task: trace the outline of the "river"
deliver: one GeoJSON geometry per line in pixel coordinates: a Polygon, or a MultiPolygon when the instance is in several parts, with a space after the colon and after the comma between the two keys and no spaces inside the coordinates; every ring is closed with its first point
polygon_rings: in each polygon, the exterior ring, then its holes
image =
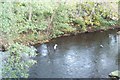
{"type": "Polygon", "coordinates": [[[38,44],[34,47],[36,47],[39,53],[38,54],[35,58],[36,61],[37,59],[37,64],[33,65],[34,66],[30,68],[30,78],[108,78],[108,74],[113,71],[118,69],[118,43],[118,36],[116,33],[117,30],[107,30],[109,31],[100,32],[84,33],[76,35],[77,36],[62,37],[54,39],[52,39],[49,43],[39,44],[38,44]],[[57,44],[58,45],[56,50],[53,49],[55,44],[57,44]]]}

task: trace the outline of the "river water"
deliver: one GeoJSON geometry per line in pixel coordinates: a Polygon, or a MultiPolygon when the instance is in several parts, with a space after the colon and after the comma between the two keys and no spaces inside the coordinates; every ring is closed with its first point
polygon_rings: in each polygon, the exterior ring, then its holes
{"type": "Polygon", "coordinates": [[[35,59],[38,63],[34,65],[31,68],[29,74],[30,72],[30,78],[107,78],[109,73],[117,69],[118,69],[118,44],[119,46],[118,39],[118,35],[116,34],[116,30],[110,30],[102,32],[98,32],[79,34],[75,36],[63,37],[62,37],[51,40],[49,43],[41,44],[36,45],[38,52],[39,52],[35,59]],[[57,44],[58,45],[56,50],[53,49],[55,44],[57,44]]]}

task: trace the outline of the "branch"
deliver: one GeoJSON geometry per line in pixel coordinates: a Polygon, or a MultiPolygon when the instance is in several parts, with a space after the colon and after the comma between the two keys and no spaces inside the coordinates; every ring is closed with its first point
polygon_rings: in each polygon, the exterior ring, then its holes
{"type": "Polygon", "coordinates": [[[47,33],[48,37],[50,34],[50,30],[51,32],[53,20],[57,10],[60,5],[60,2],[58,0],[57,4],[58,2],[58,6],[57,7],[50,18],[50,20],[48,24],[47,33]]]}
{"type": "Polygon", "coordinates": [[[28,18],[30,22],[32,19],[32,11],[31,2],[29,5],[29,18],[28,18]]]}

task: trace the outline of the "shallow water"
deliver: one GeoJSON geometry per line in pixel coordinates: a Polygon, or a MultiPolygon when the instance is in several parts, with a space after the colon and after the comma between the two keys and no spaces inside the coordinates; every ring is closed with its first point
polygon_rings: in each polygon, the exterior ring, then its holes
{"type": "Polygon", "coordinates": [[[118,69],[118,35],[116,34],[116,30],[110,30],[108,31],[102,32],[98,32],[81,34],[75,35],[77,36],[62,37],[55,39],[48,43],[40,45],[37,45],[38,54],[36,58],[35,59],[39,62],[33,66],[30,70],[30,78],[107,78],[109,73],[117,69],[118,69]],[[55,44],[57,44],[58,45],[56,50],[53,49],[55,44]],[[102,45],[103,47],[99,46],[102,45]]]}

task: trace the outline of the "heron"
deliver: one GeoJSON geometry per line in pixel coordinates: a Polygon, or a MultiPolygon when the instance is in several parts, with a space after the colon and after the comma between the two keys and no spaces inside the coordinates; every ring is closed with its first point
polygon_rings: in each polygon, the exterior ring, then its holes
{"type": "Polygon", "coordinates": [[[54,50],[56,50],[58,45],[56,43],[54,46],[54,50]]]}

